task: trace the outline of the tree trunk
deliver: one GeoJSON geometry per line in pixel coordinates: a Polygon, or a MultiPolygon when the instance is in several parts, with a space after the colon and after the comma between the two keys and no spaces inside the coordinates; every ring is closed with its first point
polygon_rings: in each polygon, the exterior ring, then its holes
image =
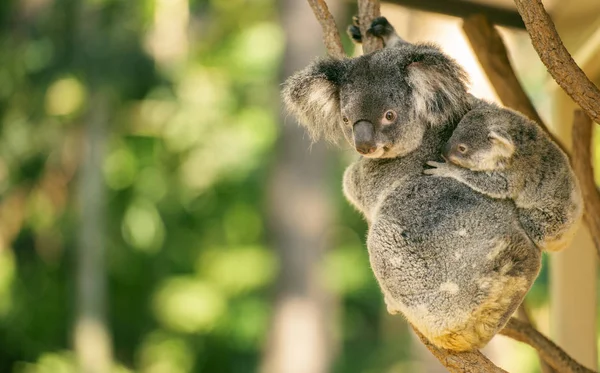
{"type": "Polygon", "coordinates": [[[105,195],[102,168],[105,151],[108,104],[105,95],[97,92],[92,94],[90,101],[91,105],[86,121],[86,126],[83,138],[83,156],[79,178],[79,196],[80,218],[77,258],[77,313],[74,334],[76,352],[80,371],[84,373],[109,373],[112,363],[111,338],[106,326],[105,314],[106,302],[105,245],[105,195]]]}
{"type": "MultiPolygon", "coordinates": [[[[333,158],[322,142],[311,145],[305,132],[292,117],[283,113],[281,120],[283,125],[270,182],[269,201],[270,224],[272,241],[279,254],[281,266],[269,339],[265,351],[261,369],[262,373],[324,373],[329,371],[334,351],[333,334],[333,298],[323,287],[319,274],[321,260],[327,246],[326,233],[332,223],[331,198],[327,191],[333,158]]],[[[282,79],[305,66],[317,56],[324,54],[321,42],[321,29],[315,19],[307,2],[295,0],[282,0],[280,13],[287,40],[282,79]]],[[[328,4],[335,8],[333,2],[328,4]]]]}
{"type": "Polygon", "coordinates": [[[103,7],[76,0],[73,3],[72,15],[76,18],[74,56],[76,63],[86,63],[85,69],[89,92],[89,103],[87,112],[83,117],[84,127],[82,139],[82,152],[78,178],[77,192],[79,213],[76,259],[76,279],[77,283],[76,302],[76,314],[73,338],[79,373],[109,373],[112,367],[112,349],[111,336],[107,326],[106,315],[107,292],[106,287],[105,238],[106,233],[105,224],[106,209],[105,185],[102,170],[104,160],[110,114],[110,101],[107,91],[102,89],[103,78],[99,76],[99,55],[102,51],[87,47],[90,43],[97,44],[98,38],[104,35],[99,17],[103,7]]]}

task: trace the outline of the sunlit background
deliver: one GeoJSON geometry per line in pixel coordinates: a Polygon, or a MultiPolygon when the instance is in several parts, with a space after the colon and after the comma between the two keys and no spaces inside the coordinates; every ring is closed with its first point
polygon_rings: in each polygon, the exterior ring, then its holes
{"type": "MultiPolygon", "coordinates": [[[[340,190],[343,169],[356,155],[350,150],[314,144],[281,109],[278,89],[283,78],[323,53],[320,30],[305,0],[3,0],[0,7],[0,372],[37,373],[104,372],[178,373],[183,372],[226,373],[431,372],[442,371],[409,332],[401,316],[388,316],[370,268],[364,242],[366,227],[360,216],[345,202],[340,190]]],[[[435,41],[467,68],[472,78],[472,90],[478,97],[496,98],[462,34],[459,19],[384,5],[382,11],[406,39],[435,41]]],[[[524,32],[502,29],[523,83],[546,119],[550,104],[544,90],[547,77],[524,32]]],[[[530,348],[499,337],[485,350],[495,362],[512,372],[539,372],[538,358],[530,348]]],[[[549,332],[546,265],[527,299],[541,331],[549,332]]],[[[342,29],[356,10],[351,2],[329,1],[342,29]]],[[[360,54],[343,35],[347,52],[360,54]]]]}

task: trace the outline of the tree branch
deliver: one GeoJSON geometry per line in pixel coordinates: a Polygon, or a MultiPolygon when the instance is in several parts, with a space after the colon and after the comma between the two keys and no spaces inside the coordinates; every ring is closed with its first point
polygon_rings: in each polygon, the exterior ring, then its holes
{"type": "Polygon", "coordinates": [[[541,119],[526,93],[522,89],[511,63],[504,43],[498,31],[488,20],[485,16],[479,14],[465,18],[463,22],[463,30],[474,52],[497,95],[505,106],[510,107],[522,113],[531,119],[539,123],[543,123],[541,119]]]}
{"type": "Polygon", "coordinates": [[[326,0],[307,0],[323,30],[323,41],[329,55],[334,58],[342,59],[346,57],[341,41],[341,38],[334,19],[329,10],[325,1],[326,0]]]}
{"type": "Polygon", "coordinates": [[[370,53],[376,50],[384,48],[382,40],[367,33],[368,28],[369,29],[373,19],[380,16],[380,4],[379,0],[358,0],[358,12],[359,22],[362,38],[362,48],[364,54],[370,53]]]}
{"type": "Polygon", "coordinates": [[[511,63],[504,43],[496,28],[482,15],[476,15],[466,18],[463,22],[463,30],[476,56],[496,93],[504,105],[521,113],[538,123],[552,139],[556,143],[566,152],[564,144],[550,132],[522,87],[516,75],[511,63]]]}
{"type": "Polygon", "coordinates": [[[575,62],[563,44],[550,17],[545,10],[541,0],[515,0],[515,5],[523,20],[530,36],[534,48],[554,79],[573,100],[596,122],[600,123],[600,91],[588,78],[575,62]]]}
{"type": "Polygon", "coordinates": [[[414,331],[421,341],[434,356],[452,373],[507,373],[506,371],[500,368],[495,365],[479,351],[463,352],[455,352],[438,348],[434,345],[415,328],[412,327],[414,331]]]}
{"type": "Polygon", "coordinates": [[[573,359],[555,344],[527,323],[517,319],[511,318],[505,327],[499,333],[521,342],[525,343],[536,349],[542,358],[547,362],[555,369],[559,372],[572,373],[593,373],[595,372],[583,366],[573,359]]]}
{"type": "Polygon", "coordinates": [[[573,150],[571,159],[571,163],[575,173],[580,183],[580,187],[582,191],[585,208],[584,213],[584,219],[589,229],[599,255],[600,255],[600,196],[595,182],[592,161],[591,143],[592,139],[592,130],[594,126],[590,118],[582,110],[575,110],[572,131],[573,150]]]}

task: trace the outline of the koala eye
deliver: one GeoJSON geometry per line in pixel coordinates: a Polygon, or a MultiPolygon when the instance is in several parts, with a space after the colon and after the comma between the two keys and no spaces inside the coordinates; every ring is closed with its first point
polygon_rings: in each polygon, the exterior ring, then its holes
{"type": "Polygon", "coordinates": [[[396,112],[392,110],[389,110],[385,112],[384,117],[383,124],[390,124],[393,122],[394,122],[397,117],[397,116],[396,112]]]}
{"type": "Polygon", "coordinates": [[[348,124],[349,123],[349,119],[345,116],[343,116],[342,119],[345,124],[348,124]]]}
{"type": "Polygon", "coordinates": [[[457,150],[461,153],[463,154],[467,152],[468,148],[467,146],[463,144],[459,144],[457,147],[457,150]]]}

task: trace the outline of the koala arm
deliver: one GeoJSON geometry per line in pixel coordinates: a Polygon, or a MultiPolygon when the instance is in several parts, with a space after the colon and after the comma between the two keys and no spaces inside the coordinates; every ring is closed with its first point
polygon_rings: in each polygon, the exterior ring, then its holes
{"type": "Polygon", "coordinates": [[[492,172],[474,171],[454,165],[455,164],[430,161],[426,163],[434,168],[423,170],[424,174],[440,177],[447,177],[452,178],[466,185],[477,192],[484,194],[492,198],[501,199],[510,198],[512,193],[510,192],[509,183],[505,175],[498,172],[492,172]]]}

